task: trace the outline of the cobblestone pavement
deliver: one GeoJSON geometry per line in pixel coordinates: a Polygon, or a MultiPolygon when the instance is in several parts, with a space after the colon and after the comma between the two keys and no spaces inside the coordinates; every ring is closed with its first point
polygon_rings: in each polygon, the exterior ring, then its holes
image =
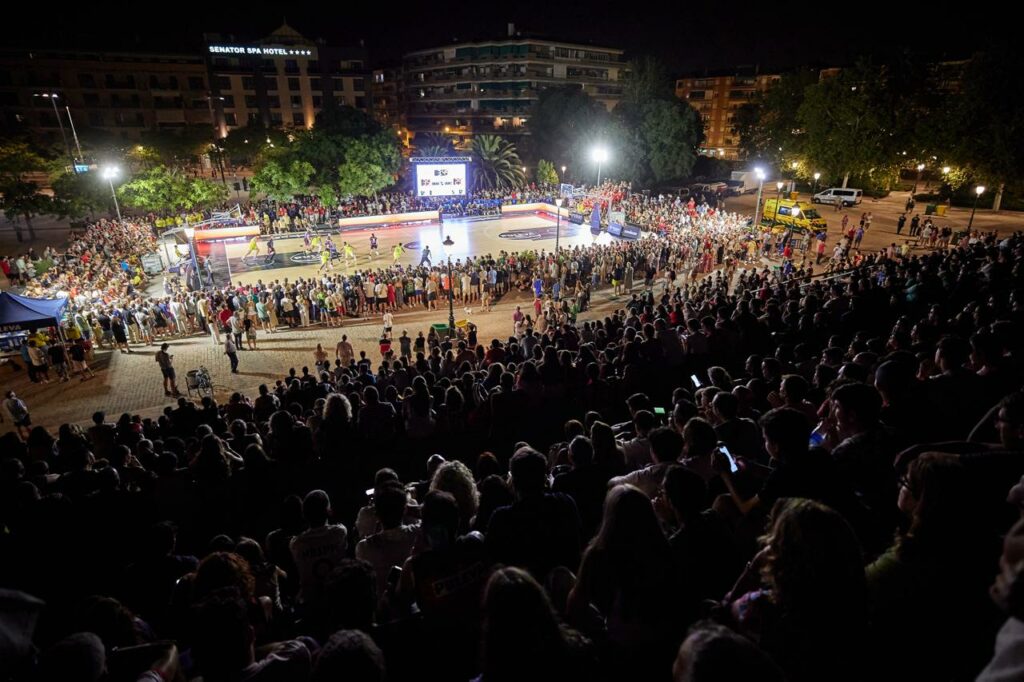
{"type": "MultiPolygon", "coordinates": [[[[33,421],[54,431],[62,423],[87,423],[96,410],[103,409],[111,421],[124,412],[155,418],[175,400],[163,395],[162,378],[154,356],[159,346],[134,346],[131,354],[99,349],[92,365],[98,377],[84,382],[75,377],[65,383],[57,382],[52,370],[50,384],[32,384],[24,371],[16,372],[8,366],[0,367],[0,385],[4,392],[13,388],[30,408],[33,421]]],[[[345,333],[357,354],[362,350],[376,363],[381,359],[377,342],[383,325],[378,317],[367,320],[351,320],[341,328],[318,326],[294,329],[283,328],[271,334],[259,330],[256,351],[239,351],[239,373],[233,375],[221,345],[215,345],[211,336],[197,335],[170,340],[179,389],[186,395],[185,375],[188,370],[204,366],[211,372],[217,401],[226,401],[235,390],[255,398],[259,384],[272,382],[285,376],[290,368],[313,367],[315,345],[321,342],[333,362],[335,345],[345,333]]],[[[478,326],[480,343],[489,343],[492,338],[506,339],[512,332],[512,314],[517,304],[532,316],[532,297],[513,291],[489,312],[479,312],[474,305],[468,317],[464,305],[455,304],[455,319],[469,319],[478,326]]],[[[395,337],[406,329],[413,338],[421,329],[425,333],[431,323],[447,323],[448,312],[445,304],[435,311],[400,312],[395,315],[395,337]]],[[[629,298],[612,299],[610,287],[604,287],[593,296],[594,307],[580,320],[602,317],[629,298]]],[[[0,432],[10,429],[9,419],[5,413],[0,432]]],[[[639,293],[643,280],[633,290],[639,293]]]]}

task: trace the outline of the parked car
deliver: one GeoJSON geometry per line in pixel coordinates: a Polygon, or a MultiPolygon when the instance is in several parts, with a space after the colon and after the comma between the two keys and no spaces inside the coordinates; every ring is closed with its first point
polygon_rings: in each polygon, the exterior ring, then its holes
{"type": "Polygon", "coordinates": [[[829,204],[833,205],[840,203],[845,206],[851,206],[861,203],[863,195],[863,190],[850,188],[829,188],[814,195],[812,199],[813,203],[829,204]]]}

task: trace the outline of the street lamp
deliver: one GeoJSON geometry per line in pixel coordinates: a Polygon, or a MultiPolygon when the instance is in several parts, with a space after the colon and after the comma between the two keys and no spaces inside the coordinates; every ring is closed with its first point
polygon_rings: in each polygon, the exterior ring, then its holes
{"type": "Polygon", "coordinates": [[[972,209],[972,211],[967,228],[968,231],[970,231],[972,226],[978,202],[980,196],[984,193],[986,188],[982,185],[978,185],[975,189],[976,197],[972,209]]]}
{"type": "Polygon", "coordinates": [[[754,224],[755,229],[760,229],[761,217],[761,205],[763,185],[766,175],[762,167],[756,167],[754,170],[755,174],[759,181],[756,205],[755,207],[754,224]]]}
{"type": "Polygon", "coordinates": [[[942,171],[944,176],[948,176],[949,172],[951,171],[951,167],[949,166],[943,166],[942,171]]]}
{"type": "Polygon", "coordinates": [[[453,304],[453,289],[451,255],[450,250],[454,243],[449,234],[442,243],[445,248],[445,252],[447,256],[448,288],[449,312],[449,339],[450,343],[454,344],[455,338],[455,322],[453,304]]]}
{"type": "Polygon", "coordinates": [[[188,240],[195,279],[199,289],[205,290],[205,282],[198,264],[196,252],[196,247],[194,239],[195,233],[195,227],[185,225],[184,232],[188,240]]]}
{"type": "Polygon", "coordinates": [[[603,147],[595,147],[592,153],[592,159],[596,162],[598,167],[597,176],[597,187],[600,187],[601,167],[603,163],[607,161],[608,157],[608,151],[603,147]]]}
{"type": "Polygon", "coordinates": [[[557,209],[556,212],[556,244],[555,248],[556,270],[556,275],[560,283],[560,271],[559,248],[560,226],[560,211],[564,201],[563,197],[559,197],[555,199],[557,209]]]}
{"type": "Polygon", "coordinates": [[[921,178],[922,172],[926,164],[920,163],[916,166],[917,174],[912,192],[912,194],[916,194],[918,188],[918,184],[921,178]]]}
{"type": "Polygon", "coordinates": [[[564,182],[564,178],[566,171],[567,167],[564,165],[561,166],[562,175],[562,179],[564,182]]]}
{"type": "Polygon", "coordinates": [[[59,126],[66,151],[71,162],[71,169],[73,173],[75,169],[75,159],[71,151],[63,124],[56,102],[59,97],[57,93],[35,93],[33,96],[45,98],[50,101],[59,126]]]}
{"type": "Polygon", "coordinates": [[[775,227],[778,214],[781,197],[782,189],[785,183],[781,180],[776,182],[777,190],[776,204],[772,222],[771,229],[775,227]]]}
{"type": "Polygon", "coordinates": [[[120,172],[118,166],[105,166],[102,171],[102,177],[108,180],[114,202],[116,214],[119,221],[122,219],[113,184],[113,179],[117,177],[120,172]]]}
{"type": "Polygon", "coordinates": [[[812,198],[815,192],[817,183],[820,178],[821,174],[820,172],[814,172],[813,177],[814,181],[812,189],[812,198]]]}

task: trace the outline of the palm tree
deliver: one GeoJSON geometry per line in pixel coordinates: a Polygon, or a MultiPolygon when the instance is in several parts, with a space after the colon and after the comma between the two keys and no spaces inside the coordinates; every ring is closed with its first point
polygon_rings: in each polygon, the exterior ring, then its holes
{"type": "Polygon", "coordinates": [[[448,157],[455,156],[455,149],[452,140],[448,137],[439,133],[428,133],[422,136],[417,135],[414,141],[415,150],[413,155],[417,157],[448,157]]]}
{"type": "Polygon", "coordinates": [[[474,158],[473,171],[474,189],[507,191],[521,187],[525,184],[525,177],[515,145],[496,135],[481,135],[473,137],[470,146],[470,152],[474,158]]]}

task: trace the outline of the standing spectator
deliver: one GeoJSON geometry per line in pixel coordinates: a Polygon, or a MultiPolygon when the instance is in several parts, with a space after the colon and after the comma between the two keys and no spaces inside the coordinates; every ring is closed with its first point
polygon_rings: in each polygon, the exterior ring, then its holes
{"type": "Polygon", "coordinates": [[[290,543],[290,550],[299,573],[300,601],[310,609],[315,609],[317,603],[323,597],[328,575],[345,557],[347,545],[347,530],[343,524],[328,524],[332,512],[330,498],[324,490],[313,490],[306,495],[302,504],[303,516],[309,528],[293,538],[290,543]]]}
{"type": "Polygon", "coordinates": [[[33,339],[28,341],[28,353],[34,375],[38,378],[41,377],[41,383],[49,383],[49,377],[48,366],[46,360],[46,355],[41,348],[39,348],[36,341],[33,339]]]}
{"type": "Polygon", "coordinates": [[[26,404],[12,390],[7,392],[4,406],[10,415],[19,435],[27,439],[31,428],[31,420],[29,410],[26,404]]]}
{"type": "Polygon", "coordinates": [[[82,382],[89,378],[95,378],[95,374],[92,369],[88,366],[87,362],[85,342],[80,338],[74,340],[69,351],[72,361],[74,370],[80,373],[82,382]]]}
{"type": "Polygon", "coordinates": [[[224,351],[225,355],[227,355],[229,359],[231,367],[231,372],[237,374],[238,372],[238,362],[237,349],[233,340],[230,336],[225,338],[224,351]]]}
{"type": "Polygon", "coordinates": [[[163,378],[163,383],[166,396],[171,396],[178,397],[180,394],[175,381],[176,376],[172,363],[174,356],[167,353],[170,344],[163,343],[160,349],[155,356],[156,361],[160,366],[163,378]]]}

